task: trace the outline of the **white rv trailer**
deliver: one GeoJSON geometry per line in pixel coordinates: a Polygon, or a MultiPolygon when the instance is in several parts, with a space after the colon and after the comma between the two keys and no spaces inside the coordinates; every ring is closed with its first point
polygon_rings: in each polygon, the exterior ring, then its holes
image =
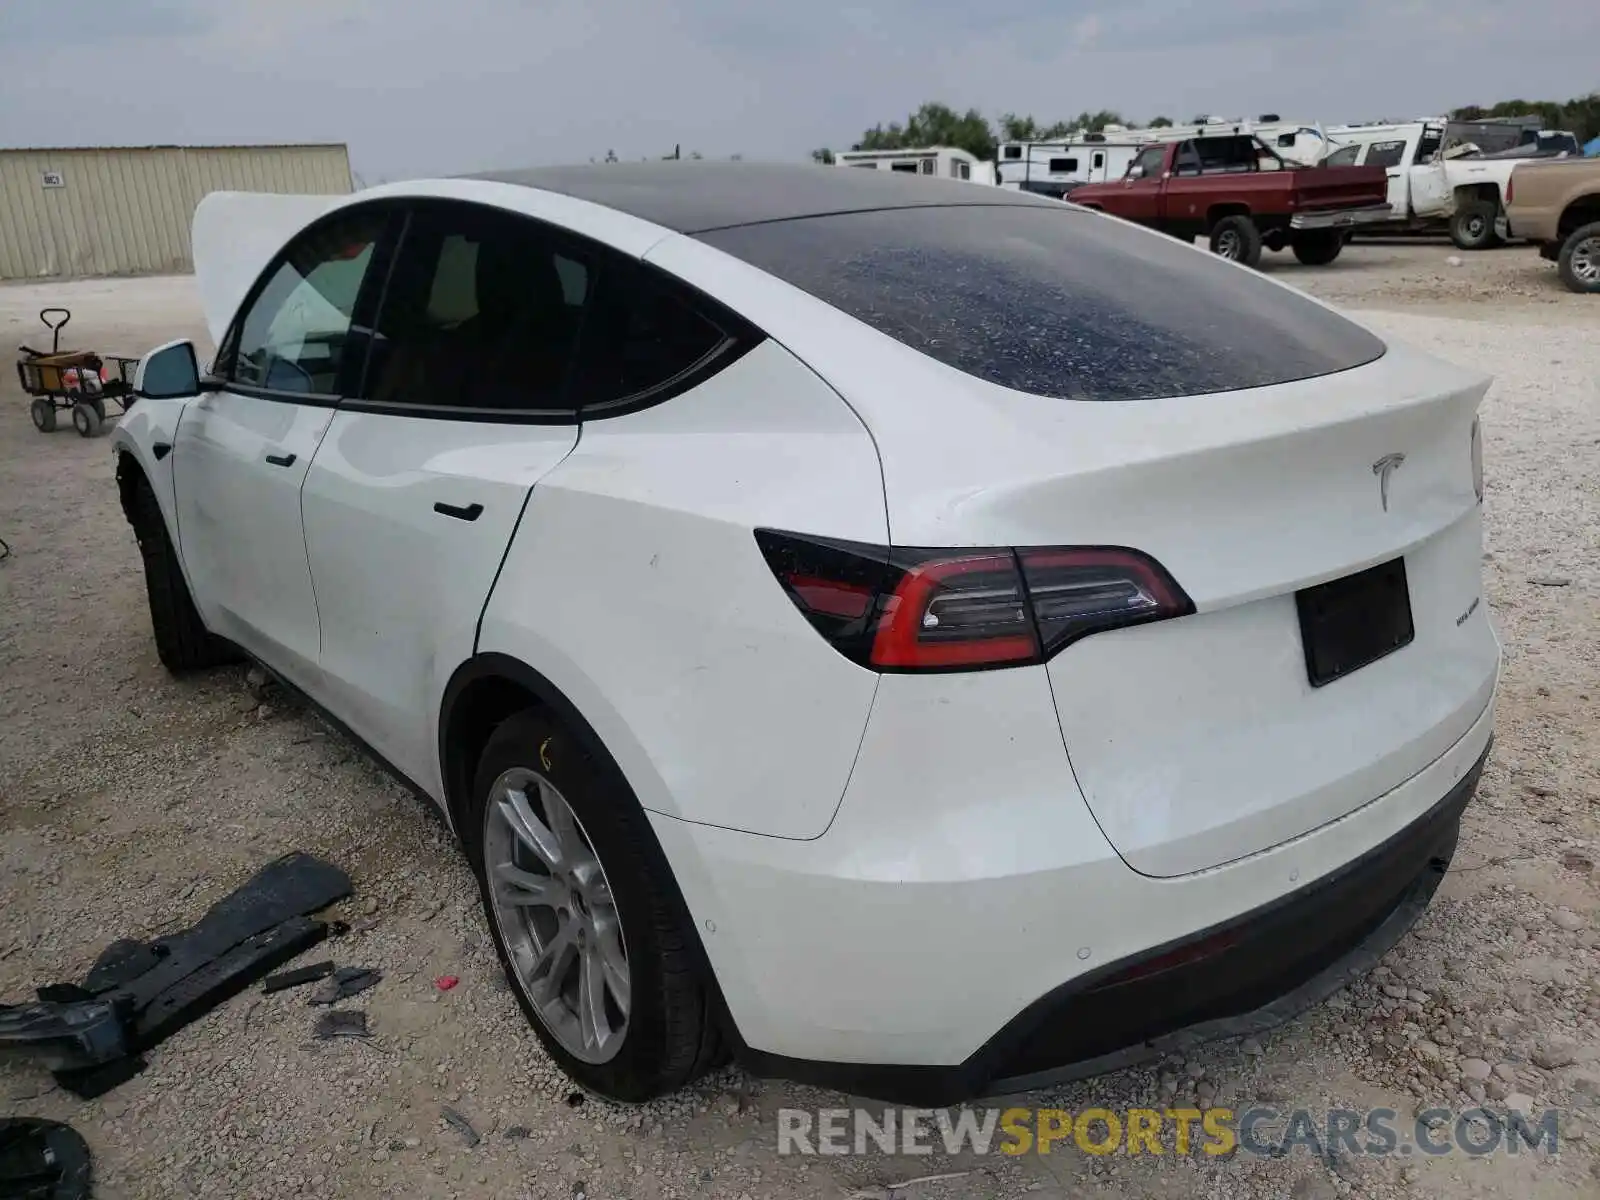
{"type": "Polygon", "coordinates": [[[1328,137],[1316,123],[1286,122],[1271,113],[1256,122],[1215,117],[1187,125],[1129,129],[1113,124],[1096,133],[1075,131],[1059,142],[1003,142],[998,150],[997,176],[1000,186],[1061,196],[1080,185],[1120,178],[1141,149],[1153,143],[1213,136],[1253,134],[1275,150],[1282,158],[1296,165],[1315,165],[1328,150],[1328,137]]]}
{"type": "Polygon", "coordinates": [[[836,153],[834,165],[841,167],[885,170],[941,178],[963,180],[991,185],[995,183],[994,165],[962,149],[947,147],[928,147],[909,149],[849,151],[836,153]]]}

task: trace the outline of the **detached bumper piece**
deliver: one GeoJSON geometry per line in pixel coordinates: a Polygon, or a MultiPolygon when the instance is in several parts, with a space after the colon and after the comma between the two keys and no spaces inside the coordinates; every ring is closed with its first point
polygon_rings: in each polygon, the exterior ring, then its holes
{"type": "Polygon", "coordinates": [[[1290,220],[1290,229],[1307,231],[1351,228],[1363,225],[1389,222],[1395,219],[1394,209],[1388,203],[1356,208],[1306,211],[1294,214],[1290,220]]]}
{"type": "Polygon", "coordinates": [[[890,1102],[940,1107],[985,1095],[1005,1095],[1101,1074],[1213,1040],[1260,1032],[1281,1025],[1370,970],[1420,917],[1442,880],[1455,851],[1462,813],[1474,793],[1489,751],[1487,747],[1470,771],[1422,817],[1367,854],[1306,887],[1233,920],[1076,979],[1033,1003],[963,1064],[947,1067],[816,1063],[746,1052],[754,1070],[890,1102]]]}
{"type": "Polygon", "coordinates": [[[193,927],[147,943],[123,939],[106,948],[81,984],[62,984],[39,988],[38,1003],[0,1007],[0,1057],[24,1058],[52,1069],[61,1087],[85,1099],[100,1095],[143,1069],[142,1053],[327,936],[331,927],[310,915],[352,894],[349,876],[337,867],[299,852],[271,862],[240,888],[214,905],[193,927]]]}

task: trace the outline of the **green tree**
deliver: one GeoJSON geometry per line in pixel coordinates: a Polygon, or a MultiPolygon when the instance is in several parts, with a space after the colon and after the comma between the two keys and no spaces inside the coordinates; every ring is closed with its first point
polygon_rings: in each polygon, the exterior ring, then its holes
{"type": "Polygon", "coordinates": [[[1171,127],[1175,124],[1171,118],[1164,116],[1156,116],[1150,123],[1150,128],[1162,128],[1171,127]]]}
{"type": "Polygon", "coordinates": [[[1116,124],[1126,126],[1130,123],[1118,112],[1107,110],[1101,110],[1097,112],[1083,112],[1071,123],[1073,128],[1080,129],[1090,132],[1102,132],[1107,125],[1116,124]]]}
{"type": "Polygon", "coordinates": [[[1600,135],[1600,91],[1585,96],[1573,98],[1565,102],[1513,100],[1501,101],[1490,106],[1468,105],[1452,110],[1450,117],[1456,120],[1472,120],[1537,115],[1545,128],[1571,130],[1581,142],[1600,135]]]}
{"type": "Polygon", "coordinates": [[[939,146],[960,148],[984,160],[994,159],[997,144],[994,132],[985,118],[974,108],[961,115],[944,103],[930,102],[924,104],[902,124],[898,122],[877,125],[867,130],[852,148],[856,150],[885,150],[939,146]]]}
{"type": "Polygon", "coordinates": [[[820,165],[835,165],[835,159],[834,152],[830,149],[825,147],[811,151],[811,157],[812,161],[820,165]]]}

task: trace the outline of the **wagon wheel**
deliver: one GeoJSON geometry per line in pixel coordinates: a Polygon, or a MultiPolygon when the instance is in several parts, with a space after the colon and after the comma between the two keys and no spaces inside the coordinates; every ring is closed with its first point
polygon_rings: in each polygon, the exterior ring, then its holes
{"type": "Polygon", "coordinates": [[[34,424],[39,431],[45,433],[53,432],[56,427],[56,413],[53,405],[48,399],[41,397],[33,400],[30,407],[30,413],[34,424]]]}
{"type": "Polygon", "coordinates": [[[73,424],[80,436],[87,438],[93,437],[101,431],[103,419],[94,402],[83,400],[74,405],[72,413],[73,424]]]}

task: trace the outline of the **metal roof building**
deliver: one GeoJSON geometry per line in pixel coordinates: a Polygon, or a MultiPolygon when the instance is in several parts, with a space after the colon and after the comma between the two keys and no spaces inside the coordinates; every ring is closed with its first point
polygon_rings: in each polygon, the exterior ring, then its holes
{"type": "Polygon", "coordinates": [[[213,191],[232,190],[290,193],[343,194],[353,190],[348,154],[344,144],[106,147],[0,149],[0,278],[9,280],[186,272],[192,269],[189,225],[200,198],[213,191]]]}

